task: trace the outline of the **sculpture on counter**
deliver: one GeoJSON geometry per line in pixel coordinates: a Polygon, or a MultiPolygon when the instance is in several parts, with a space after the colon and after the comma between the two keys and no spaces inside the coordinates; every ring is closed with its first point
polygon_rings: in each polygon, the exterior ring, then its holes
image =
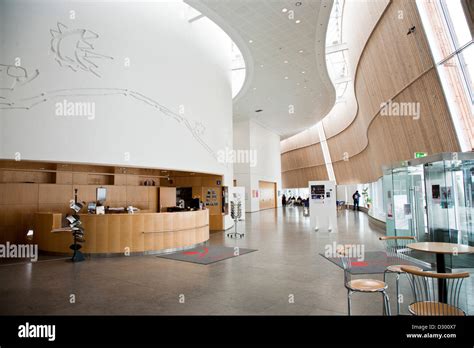
{"type": "Polygon", "coordinates": [[[234,192],[233,197],[234,199],[230,201],[230,206],[231,204],[230,211],[231,217],[234,221],[234,223],[235,231],[227,234],[228,237],[233,238],[242,238],[244,235],[244,233],[238,233],[237,231],[237,227],[238,221],[240,221],[242,217],[242,205],[240,197],[240,195],[235,193],[234,192]]]}
{"type": "Polygon", "coordinates": [[[82,247],[81,243],[85,242],[84,235],[84,230],[82,226],[81,228],[82,223],[78,214],[81,209],[83,208],[84,204],[77,202],[77,193],[78,189],[75,189],[75,197],[73,201],[71,201],[70,207],[73,212],[67,215],[65,219],[69,222],[69,226],[71,229],[73,237],[73,244],[70,245],[70,249],[73,250],[73,255],[71,259],[72,262],[80,262],[86,260],[83,254],[80,250],[82,247]]]}

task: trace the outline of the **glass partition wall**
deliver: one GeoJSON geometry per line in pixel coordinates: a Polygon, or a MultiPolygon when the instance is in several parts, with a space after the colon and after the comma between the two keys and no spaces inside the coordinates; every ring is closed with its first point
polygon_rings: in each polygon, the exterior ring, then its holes
{"type": "MultiPolygon", "coordinates": [[[[386,209],[386,222],[387,235],[400,236],[415,236],[419,242],[427,241],[446,242],[474,246],[474,208],[473,204],[474,196],[474,153],[445,153],[399,163],[384,168],[383,190],[386,209]]],[[[446,264],[448,268],[474,268],[474,254],[453,256],[446,256],[446,264]]],[[[432,255],[417,253],[414,256],[430,263],[432,255]]]]}

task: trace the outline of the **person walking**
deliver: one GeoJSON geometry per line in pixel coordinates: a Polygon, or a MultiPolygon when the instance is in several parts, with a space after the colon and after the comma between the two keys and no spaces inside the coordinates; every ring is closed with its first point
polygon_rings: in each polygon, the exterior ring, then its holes
{"type": "Polygon", "coordinates": [[[285,207],[287,203],[287,200],[285,194],[283,194],[282,197],[282,203],[283,207],[285,207]]]}
{"type": "Polygon", "coordinates": [[[353,195],[352,197],[353,199],[354,204],[353,207],[354,211],[356,210],[356,206],[358,211],[359,211],[359,203],[360,195],[357,189],[356,191],[353,195]]]}

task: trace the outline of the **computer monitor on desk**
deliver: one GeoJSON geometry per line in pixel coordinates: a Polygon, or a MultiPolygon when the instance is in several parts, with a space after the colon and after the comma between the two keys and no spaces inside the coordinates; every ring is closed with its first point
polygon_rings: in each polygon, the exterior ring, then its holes
{"type": "Polygon", "coordinates": [[[96,201],[101,204],[102,204],[106,201],[107,189],[102,187],[98,187],[96,191],[96,201]]]}

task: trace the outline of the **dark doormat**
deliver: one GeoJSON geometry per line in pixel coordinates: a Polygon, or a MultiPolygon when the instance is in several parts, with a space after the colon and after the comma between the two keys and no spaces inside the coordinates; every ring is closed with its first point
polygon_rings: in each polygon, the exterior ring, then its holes
{"type": "Polygon", "coordinates": [[[195,248],[177,252],[156,256],[162,258],[181,261],[201,264],[206,265],[252,252],[257,251],[256,249],[251,249],[239,248],[238,251],[233,248],[235,247],[217,246],[201,246],[195,248]]]}
{"type": "MultiPolygon", "coordinates": [[[[379,274],[384,273],[387,266],[394,265],[410,265],[417,266],[425,270],[429,270],[424,266],[406,259],[402,259],[398,257],[389,256],[386,252],[380,251],[369,251],[364,253],[364,260],[359,260],[356,258],[351,258],[352,266],[349,273],[354,274],[379,274]]],[[[343,268],[341,258],[337,257],[328,257],[321,253],[320,255],[327,259],[341,268],[343,268]]]]}

